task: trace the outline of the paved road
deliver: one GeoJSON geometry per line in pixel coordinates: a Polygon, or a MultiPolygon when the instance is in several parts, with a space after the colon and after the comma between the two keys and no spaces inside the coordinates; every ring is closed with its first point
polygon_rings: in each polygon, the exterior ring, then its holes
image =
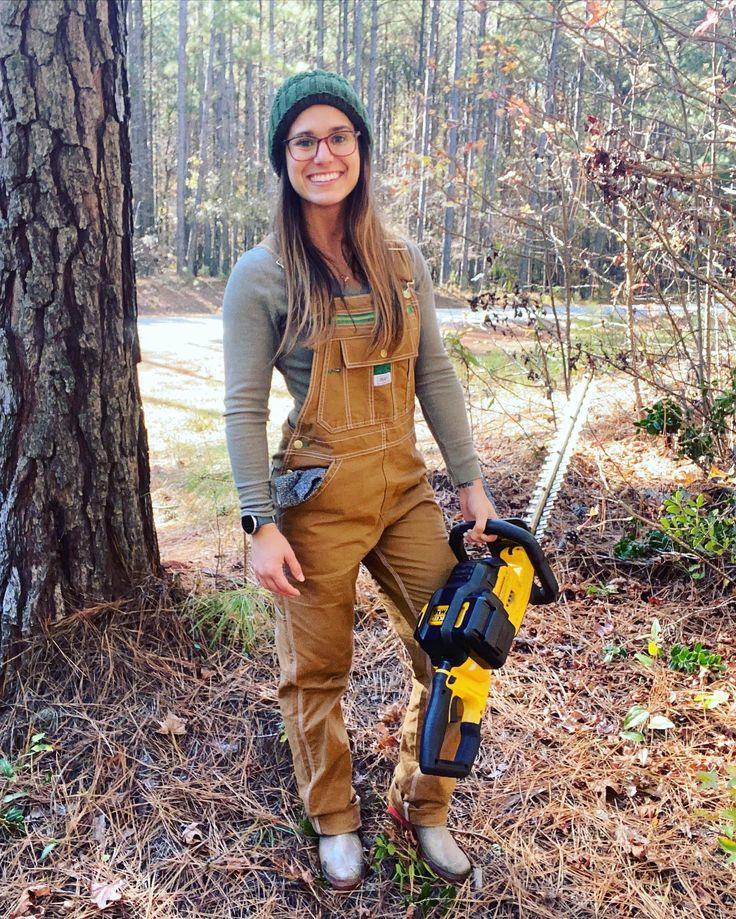
{"type": "MultiPolygon", "coordinates": [[[[214,373],[213,353],[220,353],[222,348],[221,315],[202,315],[172,316],[168,315],[157,317],[139,317],[138,323],[140,339],[144,355],[158,361],[165,354],[177,362],[185,361],[206,364],[214,373]]],[[[454,307],[437,310],[437,314],[442,328],[450,328],[465,325],[482,326],[484,313],[454,307]]],[[[583,316],[625,319],[625,310],[611,305],[594,306],[575,304],[572,308],[572,314],[577,317],[583,316]]],[[[636,305],[636,313],[640,316],[662,312],[657,304],[636,305]]],[[[551,310],[547,310],[547,317],[552,318],[551,310]]]]}

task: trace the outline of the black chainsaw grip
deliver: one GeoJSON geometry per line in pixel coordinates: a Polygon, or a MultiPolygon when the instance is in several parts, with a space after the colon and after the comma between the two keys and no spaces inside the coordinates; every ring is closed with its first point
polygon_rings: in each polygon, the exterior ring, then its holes
{"type": "Polygon", "coordinates": [[[470,722],[461,722],[461,739],[457,751],[453,760],[440,759],[440,755],[446,732],[450,719],[450,711],[453,695],[451,690],[447,685],[447,674],[438,670],[434,676],[420,741],[420,771],[425,774],[457,778],[464,778],[469,774],[479,750],[480,742],[480,725],[470,722]]]}
{"type": "MultiPolygon", "coordinates": [[[[533,584],[530,601],[533,605],[540,605],[554,602],[558,599],[559,589],[556,579],[538,542],[521,519],[503,520],[494,518],[487,521],[484,531],[486,535],[495,535],[501,538],[502,543],[508,543],[521,546],[527,554],[542,587],[533,584]]],[[[474,522],[464,522],[454,526],[450,533],[449,544],[459,562],[468,561],[463,538],[465,533],[474,528],[474,522]]],[[[495,544],[489,544],[489,549],[493,551],[495,544]]]]}

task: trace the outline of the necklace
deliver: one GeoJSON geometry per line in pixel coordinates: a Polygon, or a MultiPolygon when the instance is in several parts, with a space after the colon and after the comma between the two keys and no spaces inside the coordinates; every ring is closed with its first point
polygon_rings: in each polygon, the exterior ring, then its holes
{"type": "Polygon", "coordinates": [[[351,267],[344,258],[338,260],[327,254],[322,250],[318,250],[323,257],[329,264],[335,276],[346,286],[351,279],[358,281],[352,271],[351,267]]]}

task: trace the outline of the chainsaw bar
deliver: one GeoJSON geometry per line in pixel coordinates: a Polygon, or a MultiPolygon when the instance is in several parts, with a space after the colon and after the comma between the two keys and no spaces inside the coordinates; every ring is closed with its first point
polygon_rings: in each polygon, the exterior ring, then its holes
{"type": "Polygon", "coordinates": [[[541,536],[547,526],[552,509],[571,459],[580,433],[588,412],[594,388],[592,376],[580,381],[573,390],[559,424],[558,429],[542,468],[525,516],[532,533],[537,537],[541,536]]]}

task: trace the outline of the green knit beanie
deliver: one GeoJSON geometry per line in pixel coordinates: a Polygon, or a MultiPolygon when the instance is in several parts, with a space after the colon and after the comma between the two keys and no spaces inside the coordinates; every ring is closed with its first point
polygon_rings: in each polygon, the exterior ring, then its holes
{"type": "Polygon", "coordinates": [[[283,142],[292,123],[300,113],[312,105],[321,104],[333,106],[346,114],[354,125],[365,137],[370,148],[373,141],[367,112],[363,104],[348,81],[337,73],[320,70],[314,70],[296,74],[288,79],[277,92],[274,98],[270,115],[268,145],[271,162],[277,175],[281,174],[284,162],[283,142]]]}

